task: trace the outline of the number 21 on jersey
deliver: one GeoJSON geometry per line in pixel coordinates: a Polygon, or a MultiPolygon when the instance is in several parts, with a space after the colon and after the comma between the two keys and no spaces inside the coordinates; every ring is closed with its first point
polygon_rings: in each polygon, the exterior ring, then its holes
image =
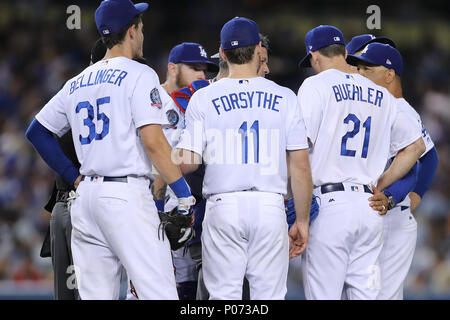
{"type": "MultiPolygon", "coordinates": [[[[342,138],[341,145],[341,156],[346,156],[355,157],[356,153],[356,150],[347,149],[347,140],[353,138],[359,133],[360,129],[360,121],[355,114],[349,113],[343,122],[346,124],[353,122],[354,126],[352,131],[348,131],[342,138]]],[[[369,142],[370,138],[371,120],[371,116],[369,116],[364,122],[362,126],[364,129],[364,139],[361,156],[363,158],[367,158],[369,142]]]]}

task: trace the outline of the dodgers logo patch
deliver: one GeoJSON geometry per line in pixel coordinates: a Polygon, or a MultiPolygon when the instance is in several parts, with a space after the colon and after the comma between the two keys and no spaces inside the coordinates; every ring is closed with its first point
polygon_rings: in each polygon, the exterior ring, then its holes
{"type": "Polygon", "coordinates": [[[152,107],[156,107],[160,108],[162,107],[162,103],[159,92],[157,88],[154,88],[150,93],[151,105],[152,107]]]}
{"type": "Polygon", "coordinates": [[[175,128],[179,121],[179,116],[177,112],[173,109],[170,110],[166,112],[166,113],[168,121],[170,125],[170,126],[175,128]]]}

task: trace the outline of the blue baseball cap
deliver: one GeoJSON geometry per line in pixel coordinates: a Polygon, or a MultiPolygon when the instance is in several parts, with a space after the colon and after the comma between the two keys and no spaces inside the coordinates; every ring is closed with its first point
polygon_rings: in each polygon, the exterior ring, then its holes
{"type": "Polygon", "coordinates": [[[184,42],[178,45],[177,45],[170,50],[169,56],[168,63],[203,63],[207,64],[208,71],[212,72],[216,72],[219,70],[218,65],[208,59],[208,55],[205,49],[199,43],[184,42]]]}
{"type": "Polygon", "coordinates": [[[345,45],[344,37],[341,31],[337,28],[333,26],[327,25],[321,25],[313,29],[308,32],[305,37],[305,43],[307,55],[300,61],[299,66],[300,68],[305,67],[311,67],[310,60],[310,53],[333,44],[340,44],[345,45]]]}
{"type": "Polygon", "coordinates": [[[259,30],[257,24],[252,20],[246,18],[240,17],[235,17],[229,21],[222,27],[220,36],[221,38],[221,45],[223,50],[234,49],[258,44],[260,40],[259,30]]]}
{"type": "Polygon", "coordinates": [[[401,76],[403,70],[403,66],[402,57],[399,51],[388,44],[384,44],[375,42],[366,46],[359,56],[355,55],[348,55],[347,60],[349,64],[357,66],[359,63],[364,62],[379,66],[383,66],[389,69],[393,69],[398,76],[401,76]]]}
{"type": "Polygon", "coordinates": [[[395,42],[391,39],[383,36],[377,37],[371,34],[362,34],[364,35],[359,35],[352,38],[350,42],[346,45],[346,48],[348,52],[348,54],[352,54],[352,55],[364,48],[364,47],[370,43],[375,42],[383,43],[388,44],[393,47],[395,48],[397,47],[395,42]]]}
{"type": "Polygon", "coordinates": [[[95,21],[100,35],[104,37],[114,34],[122,29],[126,25],[136,16],[146,11],[148,7],[148,3],[139,3],[135,5],[129,0],[103,0],[95,12],[95,21]]]}

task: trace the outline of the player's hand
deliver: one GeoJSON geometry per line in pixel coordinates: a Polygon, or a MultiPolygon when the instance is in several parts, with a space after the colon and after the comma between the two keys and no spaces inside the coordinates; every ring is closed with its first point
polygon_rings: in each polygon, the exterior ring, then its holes
{"type": "Polygon", "coordinates": [[[369,204],[369,205],[373,210],[378,211],[379,216],[380,215],[385,215],[387,212],[388,204],[388,200],[386,196],[373,185],[372,186],[373,196],[368,199],[370,203],[369,204]]]}
{"type": "Polygon", "coordinates": [[[408,195],[410,199],[410,208],[411,212],[415,211],[416,209],[419,205],[421,201],[421,197],[416,193],[414,192],[410,192],[408,195]]]}
{"type": "Polygon", "coordinates": [[[74,185],[75,191],[78,187],[78,186],[81,181],[82,175],[79,175],[76,180],[75,179],[74,185]]]}
{"type": "Polygon", "coordinates": [[[195,197],[191,196],[184,198],[178,198],[178,212],[183,215],[191,215],[192,213],[192,208],[195,204],[196,202],[195,197]]]}
{"type": "Polygon", "coordinates": [[[305,251],[309,237],[309,224],[296,221],[292,226],[289,231],[289,257],[290,259],[300,255],[305,251]]]}

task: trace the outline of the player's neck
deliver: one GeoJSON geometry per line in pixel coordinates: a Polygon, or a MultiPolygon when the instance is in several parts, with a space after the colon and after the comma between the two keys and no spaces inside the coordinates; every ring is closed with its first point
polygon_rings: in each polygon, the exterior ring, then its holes
{"type": "Polygon", "coordinates": [[[164,89],[170,94],[174,91],[179,89],[181,89],[177,87],[174,81],[171,81],[167,80],[160,86],[164,89]]]}
{"type": "Polygon", "coordinates": [[[108,49],[105,55],[104,59],[109,59],[122,56],[127,58],[129,59],[133,59],[133,56],[131,46],[117,45],[109,49],[108,49]]]}
{"type": "Polygon", "coordinates": [[[354,69],[350,66],[342,56],[338,56],[338,57],[329,58],[321,60],[320,65],[321,72],[331,69],[335,69],[345,73],[354,73],[354,69]]]}
{"type": "Polygon", "coordinates": [[[400,79],[396,79],[390,84],[388,89],[391,94],[396,98],[403,98],[402,88],[401,84],[400,79]]]}
{"type": "Polygon", "coordinates": [[[228,78],[239,78],[237,79],[244,78],[251,78],[258,77],[257,71],[257,67],[251,62],[251,63],[242,64],[242,65],[233,64],[229,64],[229,71],[228,78]]]}

